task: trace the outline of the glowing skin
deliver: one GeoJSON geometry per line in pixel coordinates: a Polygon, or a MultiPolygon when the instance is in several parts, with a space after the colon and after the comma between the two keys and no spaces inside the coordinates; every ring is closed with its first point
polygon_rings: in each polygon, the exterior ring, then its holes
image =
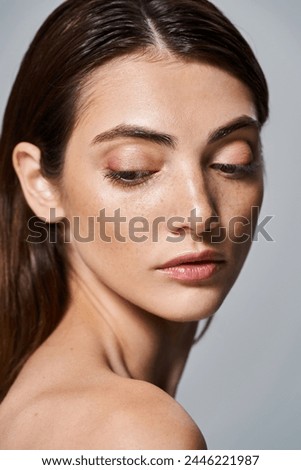
{"type": "MultiPolygon", "coordinates": [[[[94,73],[81,94],[77,124],[66,149],[64,172],[59,187],[60,201],[56,206],[70,221],[75,215],[80,217],[80,233],[83,238],[88,235],[88,217],[93,216],[96,234],[95,241],[80,244],[71,234],[72,242],[68,246],[72,269],[72,300],[66,316],[55,332],[29,360],[11,393],[18,397],[25,390],[29,397],[49,394],[49,401],[36,400],[38,410],[43,416],[37,425],[38,432],[24,446],[34,442],[35,448],[191,448],[205,448],[204,440],[191,419],[169,396],[151,384],[155,384],[170,394],[174,394],[195,334],[197,321],[213,314],[222,303],[238,275],[250,248],[250,236],[256,224],[256,214],[251,207],[261,205],[263,189],[259,136],[254,105],[250,92],[241,82],[216,67],[190,62],[184,63],[167,55],[159,60],[148,60],[147,56],[119,59],[106,65],[94,73]],[[120,226],[125,242],[115,241],[112,223],[106,223],[106,235],[113,240],[109,243],[98,238],[99,226],[96,219],[104,207],[109,218],[119,208],[128,221],[120,226]],[[129,220],[142,215],[151,226],[158,217],[166,218],[156,226],[158,240],[154,243],[150,232],[143,244],[129,238],[129,220]],[[142,127],[154,133],[168,135],[170,139],[156,143],[141,137],[99,136],[115,128],[129,131],[125,126],[142,127]],[[177,256],[202,253],[209,252],[196,266],[161,268],[177,256]],[[82,419],[90,437],[86,440],[77,430],[73,406],[82,408],[82,419]],[[43,430],[51,420],[60,423],[61,432],[42,438],[43,430]],[[193,210],[203,220],[194,226],[187,219],[193,210]],[[240,128],[217,133],[218,129],[237,123],[246,123],[240,128]],[[220,227],[224,227],[221,243],[212,243],[211,236],[219,233],[220,227]],[[214,216],[220,217],[211,224],[211,233],[204,221],[214,216]],[[177,220],[172,227],[166,221],[172,217],[182,217],[186,221],[177,220]],[[66,405],[64,413],[59,411],[63,395],[66,405]],[[122,184],[122,179],[135,181],[129,187],[122,184]],[[247,235],[248,241],[240,243],[242,234],[247,235]],[[73,431],[66,441],[66,433],[72,427],[73,431]],[[74,390],[83,393],[74,399],[74,390]],[[126,426],[128,433],[121,433],[122,426],[126,426]]],[[[29,426],[31,420],[25,417],[23,426],[29,426]]]]}
{"type": "MultiPolygon", "coordinates": [[[[176,321],[195,321],[215,313],[234,282],[246,257],[250,243],[232,243],[244,233],[250,233],[251,228],[239,223],[229,226],[230,220],[238,216],[251,220],[251,206],[260,206],[262,197],[262,173],[260,168],[251,175],[241,174],[236,178],[213,167],[215,163],[247,165],[260,159],[258,147],[258,131],[253,125],[234,132],[213,144],[208,145],[208,136],[215,130],[243,116],[257,118],[253,103],[247,88],[223,71],[201,64],[185,64],[175,61],[156,62],[119,60],[96,73],[89,88],[89,106],[80,120],[67,149],[63,182],[65,211],[69,220],[75,214],[80,217],[83,233],[87,216],[97,217],[100,209],[105,208],[107,216],[113,216],[116,209],[121,209],[121,215],[129,219],[140,216],[146,217],[151,227],[155,218],[178,216],[188,218],[192,209],[205,220],[216,214],[220,219],[220,226],[225,227],[228,235],[225,241],[213,246],[206,242],[208,238],[205,233],[203,243],[192,239],[189,223],[177,224],[187,235],[181,242],[173,243],[165,239],[178,236],[167,228],[167,222],[158,224],[158,243],[153,242],[152,237],[141,244],[128,239],[128,223],[121,224],[121,233],[127,240],[123,243],[114,240],[113,223],[106,224],[106,235],[113,238],[112,243],[105,243],[98,240],[94,243],[76,243],[72,258],[79,278],[85,279],[85,276],[108,289],[113,297],[117,294],[136,306],[161,318],[176,321]],[[205,250],[213,247],[225,261],[223,268],[207,282],[193,287],[180,284],[169,279],[156,269],[165,262],[181,254],[205,250]],[[140,126],[175,137],[177,142],[175,148],[146,141],[140,138],[122,138],[91,145],[95,136],[121,124],[140,126]],[[156,172],[142,184],[126,187],[107,177],[110,170],[156,172]]],[[[198,235],[203,235],[204,224],[198,224],[198,235]]]]}

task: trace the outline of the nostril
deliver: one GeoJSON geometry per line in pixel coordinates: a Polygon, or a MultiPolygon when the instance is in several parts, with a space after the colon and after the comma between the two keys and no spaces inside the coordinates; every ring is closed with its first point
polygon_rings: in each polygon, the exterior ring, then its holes
{"type": "Polygon", "coordinates": [[[182,227],[174,223],[172,224],[168,224],[169,232],[177,235],[184,235],[185,233],[185,226],[182,226],[182,227]]]}
{"type": "Polygon", "coordinates": [[[207,211],[202,211],[195,208],[191,211],[188,220],[190,229],[196,233],[209,232],[219,226],[220,222],[220,218],[216,213],[214,209],[209,209],[209,206],[207,211]]]}
{"type": "Polygon", "coordinates": [[[218,226],[220,222],[220,219],[218,215],[213,215],[209,217],[208,217],[205,221],[204,227],[205,225],[205,231],[209,231],[208,232],[212,230],[218,226]]]}

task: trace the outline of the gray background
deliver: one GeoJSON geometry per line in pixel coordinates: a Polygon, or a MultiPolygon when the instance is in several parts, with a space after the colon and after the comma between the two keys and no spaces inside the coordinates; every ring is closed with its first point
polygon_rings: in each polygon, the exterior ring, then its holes
{"type": "MultiPolygon", "coordinates": [[[[267,215],[275,216],[267,227],[275,242],[267,242],[261,237],[254,244],[242,274],[220,310],[204,339],[193,349],[179,389],[178,398],[202,429],[210,449],[301,449],[301,385],[300,368],[301,350],[300,285],[301,277],[299,237],[301,232],[301,225],[299,208],[301,164],[300,145],[301,103],[300,85],[301,59],[300,49],[301,41],[301,2],[297,0],[213,0],[239,28],[253,47],[268,79],[271,95],[271,118],[263,133],[264,149],[267,171],[265,200],[261,214],[261,220],[267,215]]],[[[0,118],[21,59],[34,33],[47,15],[59,4],[62,0],[0,0],[0,118]]]]}

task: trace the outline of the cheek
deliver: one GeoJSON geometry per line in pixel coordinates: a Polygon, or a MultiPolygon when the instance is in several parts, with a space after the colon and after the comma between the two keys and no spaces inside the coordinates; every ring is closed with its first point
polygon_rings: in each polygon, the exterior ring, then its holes
{"type": "Polygon", "coordinates": [[[74,185],[70,186],[66,202],[66,214],[71,224],[72,256],[76,256],[80,260],[104,281],[111,280],[118,283],[120,287],[127,282],[127,274],[134,267],[137,274],[142,271],[142,267],[147,259],[147,253],[152,254],[152,248],[150,240],[143,242],[144,233],[148,234],[148,227],[146,223],[153,218],[154,205],[143,205],[144,198],[140,198],[127,196],[103,183],[101,178],[96,178],[93,183],[91,180],[89,185],[83,183],[79,192],[74,185]],[[141,216],[145,218],[141,223],[141,216]]]}
{"type": "Polygon", "coordinates": [[[220,211],[222,220],[221,224],[225,231],[226,239],[226,243],[229,247],[232,253],[233,260],[235,259],[238,265],[243,264],[251,245],[253,235],[255,231],[263,197],[263,188],[262,179],[257,182],[249,185],[238,184],[234,191],[228,192],[227,196],[225,195],[221,204],[220,211]]]}

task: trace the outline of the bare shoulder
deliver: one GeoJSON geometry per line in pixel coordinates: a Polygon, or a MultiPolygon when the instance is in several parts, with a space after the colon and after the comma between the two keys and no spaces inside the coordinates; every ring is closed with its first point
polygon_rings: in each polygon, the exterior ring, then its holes
{"type": "Polygon", "coordinates": [[[206,444],[202,434],[192,419],[177,402],[166,393],[154,385],[145,382],[117,377],[111,378],[99,386],[80,390],[62,390],[55,392],[39,394],[26,403],[14,407],[2,415],[3,420],[0,426],[0,449],[130,449],[206,449],[206,444]]]}
{"type": "MultiPolygon", "coordinates": [[[[195,423],[189,415],[176,400],[159,388],[149,383],[135,380],[124,379],[119,382],[119,390],[124,398],[115,402],[114,410],[111,415],[110,423],[112,435],[114,435],[114,449],[206,449],[206,443],[201,432],[195,423]]],[[[101,432],[94,434],[94,444],[96,448],[101,439],[101,432]]]]}

